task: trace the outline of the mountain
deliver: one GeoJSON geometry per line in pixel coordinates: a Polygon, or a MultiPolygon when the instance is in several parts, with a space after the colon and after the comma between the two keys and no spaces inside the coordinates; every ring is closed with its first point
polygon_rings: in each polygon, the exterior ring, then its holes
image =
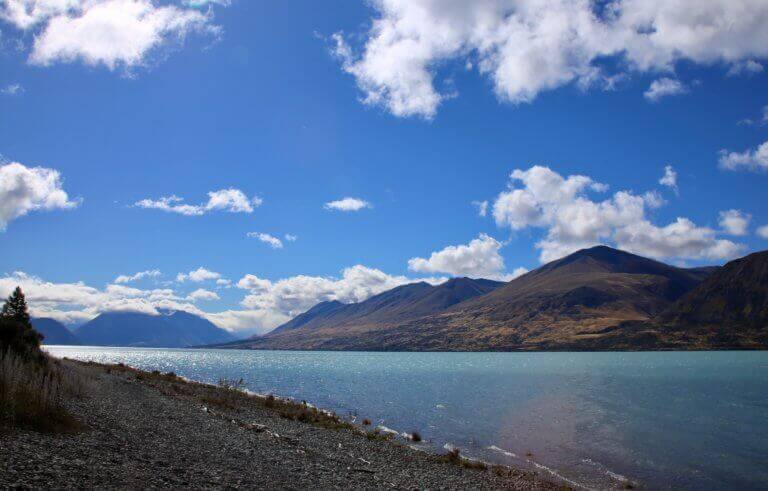
{"type": "Polygon", "coordinates": [[[474,350],[521,350],[606,349],[603,339],[616,339],[616,330],[630,322],[648,322],[717,271],[716,267],[688,269],[676,267],[626,252],[602,246],[578,251],[504,284],[482,280],[455,279],[437,287],[421,283],[402,286],[356,304],[327,303],[318,305],[267,335],[229,346],[260,349],[442,350],[451,351],[474,350]]]}
{"type": "Polygon", "coordinates": [[[623,336],[623,342],[632,343],[641,338],[646,345],[670,349],[700,348],[732,348],[756,349],[768,347],[768,251],[762,251],[730,262],[712,274],[698,286],[662,312],[649,323],[630,323],[623,327],[631,332],[623,336]]]}
{"type": "Polygon", "coordinates": [[[387,325],[421,317],[438,312],[463,301],[490,292],[504,283],[483,279],[456,278],[436,286],[421,282],[403,285],[374,296],[362,302],[350,304],[344,304],[337,301],[323,302],[272,331],[271,335],[289,331],[299,328],[316,330],[326,328],[336,328],[342,326],[370,326],[387,325]]]}
{"type": "Polygon", "coordinates": [[[31,321],[34,328],[36,330],[44,336],[43,344],[54,345],[76,345],[81,344],[75,335],[60,322],[54,319],[48,318],[33,318],[31,321]]]}
{"type": "Polygon", "coordinates": [[[438,285],[431,285],[425,282],[419,282],[399,286],[358,303],[346,304],[337,301],[323,302],[275,329],[265,336],[252,338],[238,343],[231,343],[225,347],[234,348],[251,348],[264,345],[273,346],[277,349],[327,349],[326,341],[344,339],[351,336],[361,339],[366,338],[366,333],[385,330],[411,320],[438,313],[465,300],[486,294],[503,285],[504,283],[485,279],[455,278],[438,285]]]}
{"type": "Polygon", "coordinates": [[[116,312],[104,313],[77,329],[76,335],[84,345],[110,346],[176,347],[194,346],[207,344],[224,343],[234,340],[232,335],[205,319],[183,311],[163,312],[159,315],[127,312],[116,312]]]}

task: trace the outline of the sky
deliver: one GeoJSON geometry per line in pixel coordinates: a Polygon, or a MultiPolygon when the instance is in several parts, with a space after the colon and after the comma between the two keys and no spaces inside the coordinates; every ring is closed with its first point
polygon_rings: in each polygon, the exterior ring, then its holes
{"type": "Polygon", "coordinates": [[[323,300],[357,301],[412,280],[438,283],[456,275],[507,280],[582,248],[602,243],[684,267],[720,264],[768,246],[768,4],[763,0],[487,0],[257,1],[235,0],[0,0],[0,295],[21,284],[34,314],[76,325],[107,311],[159,312],[177,308],[201,315],[239,336],[263,333],[323,300]]]}

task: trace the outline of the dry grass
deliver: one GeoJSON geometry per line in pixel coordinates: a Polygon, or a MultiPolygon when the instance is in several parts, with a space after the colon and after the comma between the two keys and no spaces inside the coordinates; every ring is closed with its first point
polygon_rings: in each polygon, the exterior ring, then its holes
{"type": "Polygon", "coordinates": [[[486,463],[478,460],[474,460],[465,458],[460,455],[460,449],[454,448],[447,453],[436,457],[441,461],[470,469],[481,470],[485,470],[488,468],[486,463]]]}
{"type": "Polygon", "coordinates": [[[233,411],[243,410],[255,406],[271,410],[283,418],[302,422],[328,429],[355,429],[354,425],[344,420],[336,414],[318,409],[303,402],[297,402],[276,397],[272,395],[262,396],[249,393],[244,390],[246,385],[244,379],[221,379],[217,386],[184,380],[171,373],[164,374],[139,370],[123,365],[114,365],[102,368],[134,374],[135,379],[157,388],[167,395],[189,397],[211,407],[233,411]]]}
{"type": "Polygon", "coordinates": [[[11,351],[0,353],[0,426],[25,428],[45,432],[68,432],[80,430],[81,426],[69,413],[64,406],[65,399],[71,397],[80,397],[86,392],[86,385],[82,375],[75,367],[63,364],[57,360],[46,358],[40,363],[23,358],[11,351]]]}

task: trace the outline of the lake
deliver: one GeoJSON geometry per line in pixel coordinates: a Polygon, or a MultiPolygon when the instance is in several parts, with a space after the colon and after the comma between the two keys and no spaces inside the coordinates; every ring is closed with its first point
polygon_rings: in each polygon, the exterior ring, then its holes
{"type": "Polygon", "coordinates": [[[302,399],[350,418],[370,418],[374,423],[401,432],[419,431],[424,438],[423,448],[440,452],[455,445],[468,457],[529,468],[587,488],[621,487],[628,480],[646,487],[714,489],[737,488],[768,489],[768,352],[502,353],[401,353],[202,350],[46,346],[54,356],[109,363],[121,362],[141,369],[171,371],[190,379],[215,383],[221,378],[244,378],[249,390],[302,399]]]}

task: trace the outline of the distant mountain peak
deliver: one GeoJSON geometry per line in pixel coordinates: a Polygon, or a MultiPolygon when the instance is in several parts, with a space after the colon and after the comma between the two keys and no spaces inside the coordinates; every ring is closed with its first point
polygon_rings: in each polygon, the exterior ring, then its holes
{"type": "Polygon", "coordinates": [[[157,315],[135,312],[105,312],[78,328],[75,335],[85,344],[111,346],[181,347],[227,342],[235,339],[229,332],[216,326],[207,319],[185,311],[164,309],[157,315]]]}

